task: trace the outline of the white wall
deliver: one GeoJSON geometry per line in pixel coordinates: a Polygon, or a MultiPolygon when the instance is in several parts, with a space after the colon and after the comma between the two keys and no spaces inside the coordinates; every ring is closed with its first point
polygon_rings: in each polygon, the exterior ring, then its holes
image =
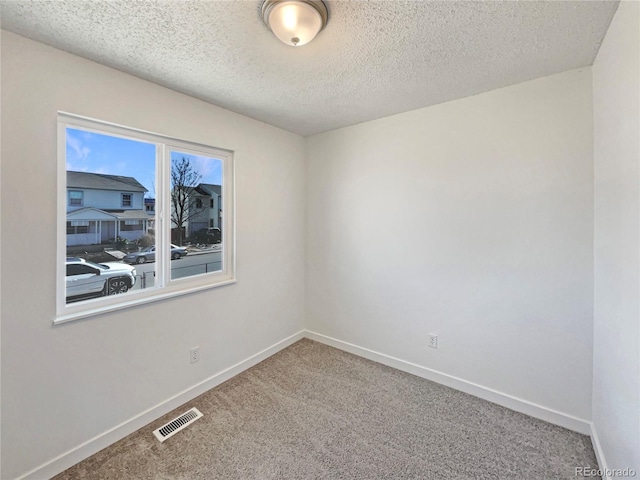
{"type": "Polygon", "coordinates": [[[150,408],[210,376],[303,329],[304,273],[304,138],[227,111],[114,70],[9,33],[2,33],[2,284],[2,478],[11,480],[150,408]],[[55,310],[56,206],[56,110],[62,110],[236,151],[237,284],[59,326],[52,327],[55,310]],[[198,345],[202,351],[200,363],[189,365],[188,348],[198,345]]]}
{"type": "Polygon", "coordinates": [[[591,413],[593,286],[593,177],[591,72],[587,67],[467,98],[309,137],[307,148],[307,328],[324,335],[469,381],[588,421],[591,413]],[[427,333],[439,334],[439,349],[427,347],[427,333]]]}
{"type": "Polygon", "coordinates": [[[593,67],[595,191],[595,283],[593,421],[607,468],[634,468],[640,473],[640,233],[640,33],[640,4],[622,1],[603,42],[593,67]]]}

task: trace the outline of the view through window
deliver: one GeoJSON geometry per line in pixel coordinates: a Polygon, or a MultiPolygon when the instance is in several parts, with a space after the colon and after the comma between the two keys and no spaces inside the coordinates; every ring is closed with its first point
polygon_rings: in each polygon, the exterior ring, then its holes
{"type": "Polygon", "coordinates": [[[161,141],[154,141],[153,134],[137,135],[135,131],[126,136],[64,124],[65,146],[65,214],[64,303],[68,305],[93,304],[115,297],[124,298],[146,291],[161,290],[185,279],[223,273],[226,279],[232,275],[229,255],[225,255],[225,239],[231,238],[223,216],[225,169],[231,155],[223,151],[217,156],[215,149],[178,148],[161,141]]]}
{"type": "MultiPolygon", "coordinates": [[[[171,222],[172,226],[171,237],[172,243],[178,245],[189,244],[192,251],[199,251],[198,261],[191,261],[172,267],[171,278],[181,278],[187,276],[220,271],[222,267],[222,182],[223,166],[221,161],[214,158],[199,156],[171,150],[171,222]]],[[[172,258],[180,254],[172,250],[172,258]]]]}

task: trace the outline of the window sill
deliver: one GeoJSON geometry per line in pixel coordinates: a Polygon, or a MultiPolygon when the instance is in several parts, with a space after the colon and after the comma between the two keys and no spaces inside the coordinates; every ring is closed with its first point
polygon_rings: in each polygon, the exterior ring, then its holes
{"type": "Polygon", "coordinates": [[[54,326],[78,320],[96,316],[129,308],[190,294],[237,283],[237,278],[231,278],[212,283],[203,284],[189,287],[180,286],[173,289],[166,287],[162,289],[162,292],[144,292],[133,294],[125,301],[121,301],[115,304],[105,305],[99,305],[92,307],[88,305],[81,310],[76,311],[72,313],[59,313],[53,321],[54,326]]]}

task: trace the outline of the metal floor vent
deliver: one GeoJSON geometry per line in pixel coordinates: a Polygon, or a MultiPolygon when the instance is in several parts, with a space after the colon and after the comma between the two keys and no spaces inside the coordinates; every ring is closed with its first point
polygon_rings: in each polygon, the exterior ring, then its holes
{"type": "Polygon", "coordinates": [[[173,435],[185,428],[203,415],[200,411],[195,408],[193,408],[154,431],[153,432],[160,442],[162,442],[173,435]]]}

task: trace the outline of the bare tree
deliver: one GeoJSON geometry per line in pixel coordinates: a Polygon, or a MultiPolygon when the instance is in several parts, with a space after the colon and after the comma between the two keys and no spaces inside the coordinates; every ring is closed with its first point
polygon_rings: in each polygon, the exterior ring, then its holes
{"type": "Polygon", "coordinates": [[[180,160],[172,160],[171,177],[171,198],[172,202],[171,215],[171,223],[176,226],[178,233],[178,244],[182,246],[183,236],[183,229],[189,220],[199,215],[204,210],[202,202],[198,208],[196,202],[196,198],[193,194],[202,177],[191,165],[188,159],[184,157],[180,160]]]}

